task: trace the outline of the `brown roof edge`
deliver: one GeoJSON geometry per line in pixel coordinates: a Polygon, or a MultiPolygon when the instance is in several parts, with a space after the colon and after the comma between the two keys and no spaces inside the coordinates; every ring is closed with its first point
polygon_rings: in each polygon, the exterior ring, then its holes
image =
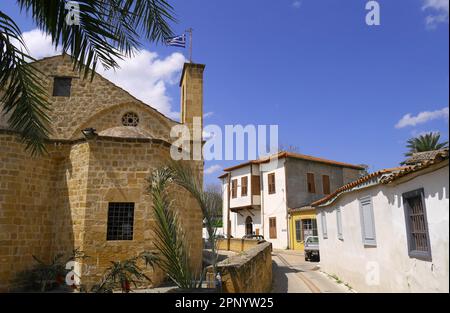
{"type": "Polygon", "coordinates": [[[282,152],[279,158],[286,157],[312,161],[327,164],[334,165],[351,168],[360,170],[364,170],[365,168],[364,166],[351,164],[349,163],[342,162],[326,159],[312,156],[290,152],[282,152]]]}
{"type": "Polygon", "coordinates": [[[395,172],[407,167],[396,167],[394,168],[383,169],[369,174],[343,186],[337,189],[337,190],[323,198],[311,203],[311,206],[315,207],[327,202],[332,199],[336,197],[341,193],[348,190],[353,188],[376,177],[389,173],[395,172]]]}
{"type": "Polygon", "coordinates": [[[363,170],[366,168],[363,166],[357,165],[325,159],[307,155],[289,152],[282,151],[273,155],[257,160],[253,160],[230,167],[223,169],[227,172],[247,166],[251,164],[258,164],[265,163],[277,158],[279,159],[284,158],[292,158],[306,160],[321,163],[339,166],[344,167],[361,170],[363,170]]]}

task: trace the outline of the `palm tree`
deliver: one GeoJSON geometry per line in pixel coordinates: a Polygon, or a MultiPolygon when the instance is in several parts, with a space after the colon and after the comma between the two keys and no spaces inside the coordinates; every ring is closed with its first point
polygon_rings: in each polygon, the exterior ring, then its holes
{"type": "MultiPolygon", "coordinates": [[[[64,21],[67,14],[66,0],[15,0],[21,11],[29,15],[40,29],[50,36],[55,47],[60,45],[63,52],[71,55],[74,69],[84,73],[85,79],[90,73],[91,79],[99,62],[106,68],[118,68],[117,59],[132,56],[141,45],[139,41],[139,32],[148,40],[155,43],[173,34],[169,24],[174,19],[172,6],[165,0],[77,0],[79,7],[79,25],[69,25],[64,21]]],[[[0,114],[9,114],[8,123],[12,129],[18,131],[33,154],[45,152],[44,143],[49,134],[49,118],[48,111],[50,107],[45,90],[39,77],[40,72],[30,62],[35,61],[29,54],[28,50],[19,48],[15,42],[25,47],[20,28],[9,16],[0,10],[0,90],[4,91],[0,99],[1,105],[0,114]]]]}
{"type": "Polygon", "coordinates": [[[199,178],[187,164],[173,161],[164,167],[155,170],[149,180],[149,192],[152,197],[153,203],[153,208],[157,222],[155,231],[156,239],[155,245],[161,256],[156,262],[180,288],[186,289],[199,288],[205,276],[206,267],[201,273],[195,273],[190,269],[189,262],[189,255],[186,237],[179,220],[178,215],[171,207],[172,203],[171,198],[167,190],[169,185],[173,183],[187,190],[194,198],[202,210],[205,225],[209,236],[208,243],[212,250],[212,257],[210,261],[213,271],[213,277],[216,277],[217,269],[216,265],[218,260],[216,237],[215,219],[216,213],[222,206],[221,198],[218,198],[213,192],[203,191],[199,178]]]}
{"type": "Polygon", "coordinates": [[[426,134],[418,136],[419,137],[412,138],[407,141],[407,148],[410,150],[404,155],[409,157],[418,152],[423,152],[437,150],[441,149],[447,146],[449,142],[440,142],[440,133],[436,132],[431,132],[426,134]]]}
{"type": "Polygon", "coordinates": [[[149,180],[149,192],[152,197],[153,203],[153,211],[155,216],[156,222],[154,231],[156,238],[154,242],[156,248],[160,253],[156,263],[179,288],[187,289],[200,288],[201,282],[197,284],[198,275],[191,270],[189,263],[189,255],[188,244],[183,230],[180,223],[177,212],[172,207],[172,203],[167,190],[169,185],[173,180],[172,172],[168,167],[163,167],[155,170],[149,180]]]}

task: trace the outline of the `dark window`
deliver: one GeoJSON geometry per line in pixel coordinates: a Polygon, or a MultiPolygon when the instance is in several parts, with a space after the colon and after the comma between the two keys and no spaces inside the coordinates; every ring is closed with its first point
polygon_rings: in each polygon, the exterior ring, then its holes
{"type": "Polygon", "coordinates": [[[275,179],[275,173],[272,173],[268,174],[268,193],[270,194],[274,194],[276,192],[275,179]]]}
{"type": "Polygon", "coordinates": [[[323,190],[323,194],[327,194],[326,195],[330,194],[330,179],[328,175],[324,175],[322,176],[323,190]]]}
{"type": "Polygon", "coordinates": [[[307,173],[307,184],[308,192],[311,193],[315,193],[315,183],[314,174],[312,173],[307,173]]]}
{"type": "Polygon", "coordinates": [[[409,256],[415,258],[431,261],[431,253],[429,235],[427,222],[426,211],[423,194],[423,189],[420,189],[403,194],[403,202],[404,206],[407,230],[409,256]]]}
{"type": "Polygon", "coordinates": [[[298,242],[302,241],[301,230],[301,220],[295,220],[295,231],[296,241],[298,242]]]}
{"type": "Polygon", "coordinates": [[[248,178],[249,177],[245,176],[241,178],[241,195],[242,197],[247,196],[248,192],[248,178]]]}
{"type": "Polygon", "coordinates": [[[275,239],[277,238],[276,221],[276,217],[270,217],[269,220],[269,238],[271,239],[275,239]]]}
{"type": "Polygon", "coordinates": [[[233,179],[232,182],[232,186],[231,190],[232,188],[231,192],[232,198],[236,198],[237,196],[237,179],[233,179]]]}
{"type": "Polygon", "coordinates": [[[127,203],[109,203],[108,211],[107,232],[107,240],[133,240],[133,231],[134,209],[134,203],[127,203]]]}
{"type": "Polygon", "coordinates": [[[71,90],[71,86],[72,78],[68,77],[55,77],[54,79],[53,92],[53,96],[70,97],[71,90]]]}
{"type": "Polygon", "coordinates": [[[246,223],[245,221],[246,227],[246,235],[253,235],[253,222],[251,217],[249,215],[246,219],[246,223]]]}

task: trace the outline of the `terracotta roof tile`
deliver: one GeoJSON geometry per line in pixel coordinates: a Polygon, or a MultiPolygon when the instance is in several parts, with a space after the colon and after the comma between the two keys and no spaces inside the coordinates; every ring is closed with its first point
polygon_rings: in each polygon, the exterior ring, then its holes
{"type": "Polygon", "coordinates": [[[411,173],[416,172],[443,161],[448,160],[449,157],[448,148],[440,150],[438,152],[425,154],[430,158],[426,159],[423,155],[420,157],[422,161],[413,165],[400,166],[395,168],[383,169],[373,173],[367,175],[357,180],[343,186],[337,189],[336,191],[329,195],[312,203],[311,202],[311,206],[318,206],[323,204],[337,197],[341,194],[355,187],[376,177],[380,178],[380,183],[384,184],[388,184],[395,180],[411,173]]]}
{"type": "Polygon", "coordinates": [[[300,159],[310,161],[327,164],[350,168],[364,170],[365,168],[364,166],[351,164],[317,157],[301,154],[289,152],[281,151],[281,152],[274,154],[270,156],[261,158],[262,159],[248,161],[231,167],[225,168],[224,171],[228,172],[233,170],[247,166],[251,164],[257,164],[266,163],[273,159],[290,158],[300,159]]]}

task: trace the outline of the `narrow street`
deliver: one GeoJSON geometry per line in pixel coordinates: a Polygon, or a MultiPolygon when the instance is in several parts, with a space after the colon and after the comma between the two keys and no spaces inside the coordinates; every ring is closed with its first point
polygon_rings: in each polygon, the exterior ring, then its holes
{"type": "Polygon", "coordinates": [[[338,284],[336,281],[320,271],[320,263],[310,262],[305,262],[303,253],[290,250],[275,250],[272,252],[273,268],[273,288],[272,292],[277,293],[343,293],[352,292],[343,284],[338,284]]]}

